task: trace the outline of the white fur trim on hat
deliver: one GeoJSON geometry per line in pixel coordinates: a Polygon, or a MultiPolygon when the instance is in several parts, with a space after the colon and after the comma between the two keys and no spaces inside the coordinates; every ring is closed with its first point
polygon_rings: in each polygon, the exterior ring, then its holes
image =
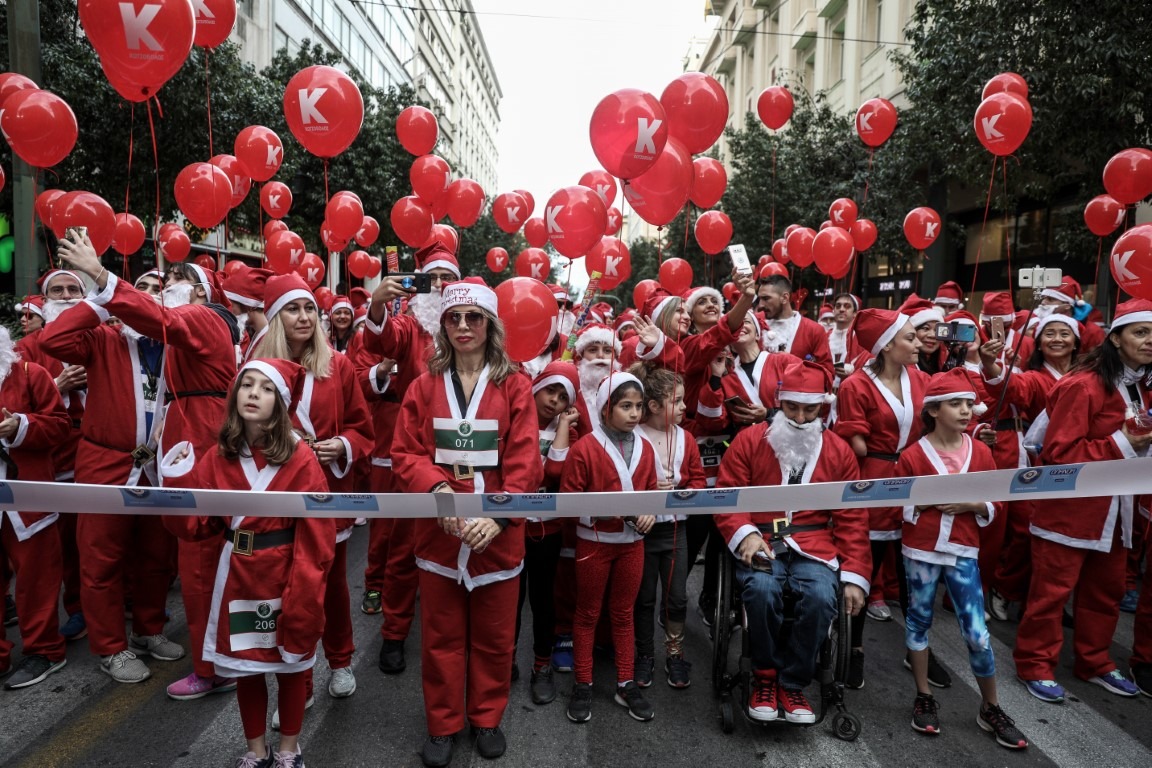
{"type": "Polygon", "coordinates": [[[242,294],[223,290],[223,295],[231,301],[246,307],[251,307],[263,309],[264,302],[242,294]]]}
{"type": "Polygon", "coordinates": [[[897,319],[880,336],[870,351],[874,355],[878,355],[888,343],[890,343],[900,331],[909,321],[909,317],[901,313],[897,313],[897,319]]]}
{"type": "Polygon", "coordinates": [[[315,302],[315,298],[311,291],[301,288],[297,288],[289,291],[278,298],[266,311],[266,315],[270,318],[274,316],[286,306],[290,302],[300,299],[307,299],[315,302]]]}
{"type": "Polygon", "coordinates": [[[460,267],[453,261],[437,259],[425,264],[423,268],[419,272],[427,273],[434,269],[439,268],[449,270],[455,275],[457,279],[461,278],[461,274],[460,267]]]}
{"type": "Polygon", "coordinates": [[[575,352],[577,356],[581,355],[587,347],[594,343],[600,343],[607,344],[613,347],[617,355],[621,354],[622,350],[621,344],[615,333],[611,330],[605,327],[593,327],[578,333],[575,346],[575,352]]]}
{"type": "Polygon", "coordinates": [[[666,309],[675,301],[681,301],[680,296],[670,296],[672,295],[666,297],[657,303],[651,315],[650,320],[653,322],[657,322],[657,320],[666,309]]]}
{"type": "Polygon", "coordinates": [[[18,303],[14,305],[14,310],[18,313],[22,313],[26,311],[32,314],[34,314],[42,318],[44,316],[41,307],[31,302],[26,302],[24,303],[18,303]]]}
{"type": "Polygon", "coordinates": [[[496,294],[491,288],[481,284],[461,281],[444,286],[441,296],[441,315],[454,307],[461,306],[475,306],[485,310],[495,317],[498,313],[498,302],[496,294]]]}
{"type": "Polygon", "coordinates": [[[1152,311],[1136,311],[1115,318],[1109,328],[1109,332],[1113,332],[1124,326],[1137,323],[1152,323],[1152,311]]]}
{"type": "Polygon", "coordinates": [[[913,327],[918,327],[930,321],[944,322],[944,313],[938,308],[934,306],[933,307],[920,310],[909,317],[913,327]]]}
{"type": "Polygon", "coordinates": [[[956,398],[977,400],[975,392],[971,390],[965,391],[958,391],[946,393],[940,395],[926,396],[922,399],[925,405],[932,403],[945,402],[956,398]]]}
{"type": "Polygon", "coordinates": [[[60,269],[56,269],[49,272],[44,278],[42,284],[44,288],[44,293],[47,293],[49,283],[57,276],[64,275],[69,277],[76,281],[82,290],[84,290],[84,283],[77,273],[69,270],[60,269]]]}
{"type": "Polygon", "coordinates": [[[241,376],[245,370],[253,369],[264,375],[273,382],[283,402],[286,407],[291,405],[291,392],[286,382],[281,374],[275,367],[264,361],[259,359],[250,361],[243,366],[236,376],[241,376]]]}
{"type": "Polygon", "coordinates": [[[141,280],[147,277],[153,277],[162,282],[162,273],[157,269],[151,269],[138,276],[133,283],[133,287],[138,287],[141,280]]]}
{"type": "Polygon", "coordinates": [[[1075,299],[1067,294],[1055,288],[1046,288],[1041,291],[1041,297],[1057,300],[1070,305],[1077,306],[1083,305],[1082,299],[1075,299]]]}
{"type": "Polygon", "coordinates": [[[1073,332],[1078,339],[1080,338],[1080,323],[1074,318],[1068,315],[1056,314],[1052,314],[1038,321],[1036,324],[1034,332],[1034,338],[1038,338],[1046,326],[1052,323],[1061,323],[1067,325],[1073,332]]]}
{"type": "Polygon", "coordinates": [[[563,384],[570,403],[576,402],[576,392],[571,380],[563,375],[554,374],[543,378],[533,383],[532,388],[533,395],[537,394],[539,391],[555,384],[563,384]]]}
{"type": "Polygon", "coordinates": [[[196,264],[190,262],[186,264],[197,274],[198,279],[198,283],[204,287],[207,301],[212,304],[213,298],[212,285],[207,276],[203,268],[196,264]]]}
{"type": "Polygon", "coordinates": [[[637,377],[625,372],[613,372],[608,375],[600,385],[597,392],[596,407],[598,413],[603,411],[610,401],[611,394],[617,389],[627,383],[631,382],[636,384],[643,394],[643,385],[637,377]]]}
{"type": "Polygon", "coordinates": [[[723,297],[719,291],[711,287],[703,286],[691,290],[687,297],[684,299],[685,309],[690,313],[696,303],[706,296],[713,296],[720,307],[724,305],[723,297]]]}
{"type": "Polygon", "coordinates": [[[354,314],[354,310],[349,300],[342,300],[334,303],[329,310],[330,315],[339,309],[345,309],[354,314]]]}
{"type": "Polygon", "coordinates": [[[836,395],[830,394],[803,392],[780,391],[777,396],[777,401],[787,401],[805,405],[818,404],[830,404],[835,401],[836,395]]]}

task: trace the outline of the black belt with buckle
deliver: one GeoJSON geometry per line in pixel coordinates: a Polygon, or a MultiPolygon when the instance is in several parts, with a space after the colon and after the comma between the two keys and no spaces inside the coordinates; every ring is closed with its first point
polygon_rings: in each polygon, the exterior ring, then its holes
{"type": "Polygon", "coordinates": [[[825,524],[792,525],[788,524],[788,519],[786,517],[774,519],[770,522],[757,524],[757,528],[764,534],[770,534],[771,538],[776,539],[799,533],[826,530],[829,526],[825,524]]]}
{"type": "Polygon", "coordinates": [[[488,471],[496,469],[497,465],[487,466],[480,466],[458,463],[456,464],[444,465],[452,470],[454,477],[457,481],[473,479],[478,472],[484,471],[488,471]]]}
{"type": "Polygon", "coordinates": [[[228,394],[226,391],[208,390],[192,390],[176,392],[165,391],[165,404],[169,404],[175,399],[181,399],[195,397],[203,397],[226,398],[228,394]]]}
{"type": "Polygon", "coordinates": [[[227,539],[233,543],[233,554],[249,556],[256,551],[292,543],[295,537],[295,528],[288,528],[259,533],[244,529],[231,530],[227,532],[227,539]]]}
{"type": "Polygon", "coordinates": [[[153,461],[156,457],[156,453],[146,445],[142,444],[136,447],[131,453],[135,467],[142,467],[153,461]]]}
{"type": "Polygon", "coordinates": [[[898,463],[900,456],[900,452],[890,453],[874,452],[870,451],[866,453],[866,458],[873,458],[882,460],[893,463],[898,463]]]}
{"type": "Polygon", "coordinates": [[[1007,418],[1005,419],[1000,419],[992,423],[992,426],[995,431],[1011,431],[1026,432],[1031,427],[1031,423],[1022,419],[1016,418],[1007,418]]]}

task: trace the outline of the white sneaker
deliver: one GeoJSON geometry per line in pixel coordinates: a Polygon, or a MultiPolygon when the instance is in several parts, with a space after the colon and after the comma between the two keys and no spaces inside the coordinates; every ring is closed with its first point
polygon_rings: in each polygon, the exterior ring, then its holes
{"type": "Polygon", "coordinates": [[[343,698],[348,697],[355,693],[356,689],[356,680],[350,666],[331,670],[331,674],[328,685],[328,691],[331,697],[336,698],[343,698]]]}
{"type": "MultiPolygon", "coordinates": [[[[277,706],[272,717],[272,727],[275,731],[280,729],[280,721],[279,710],[277,706]]],[[[315,701],[314,696],[309,696],[305,703],[305,710],[311,709],[315,701]]]]}
{"type": "Polygon", "coordinates": [[[890,609],[886,602],[879,600],[868,603],[867,610],[868,617],[878,621],[891,621],[893,617],[890,609]]]}
{"type": "Polygon", "coordinates": [[[136,655],[149,655],[157,660],[166,661],[174,661],[183,658],[186,650],[180,645],[170,640],[162,634],[147,636],[139,636],[132,634],[129,641],[129,647],[136,655]]]}
{"type": "Polygon", "coordinates": [[[1008,610],[1010,602],[1006,599],[995,590],[990,590],[990,599],[988,602],[988,611],[992,617],[999,621],[1007,621],[1009,617],[1008,610]]]}
{"type": "Polygon", "coordinates": [[[118,682],[127,683],[140,683],[150,678],[150,670],[131,650],[125,650],[109,656],[102,657],[100,668],[118,682]]]}

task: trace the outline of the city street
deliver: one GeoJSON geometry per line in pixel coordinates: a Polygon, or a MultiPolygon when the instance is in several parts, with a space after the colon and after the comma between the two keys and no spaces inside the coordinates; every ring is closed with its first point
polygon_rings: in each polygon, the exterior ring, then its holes
{"type": "MultiPolygon", "coordinates": [[[[503,725],[509,739],[507,756],[492,764],[475,754],[469,734],[458,736],[453,766],[746,766],[1076,766],[1148,768],[1152,760],[1152,699],[1121,699],[1073,677],[1067,652],[1058,677],[1072,695],[1065,705],[1046,705],[1030,697],[1014,678],[1010,650],[1015,623],[992,622],[1003,706],[1033,743],[1020,754],[1001,748],[975,724],[979,700],[962,641],[951,614],[939,614],[932,647],[956,681],[950,690],[937,691],[943,734],[934,738],[916,734],[909,726],[914,690],[910,674],[902,666],[902,627],[899,621],[868,623],[866,688],[848,693],[849,707],[863,719],[863,733],[854,744],[836,740],[827,724],[808,729],[754,725],[739,715],[733,735],[723,735],[709,682],[707,633],[695,613],[690,613],[688,658],[695,662],[692,687],[681,691],[666,686],[659,658],[655,684],[648,690],[657,714],[652,723],[635,722],[611,699],[612,663],[598,656],[593,718],[587,725],[574,725],[564,717],[572,676],[557,674],[561,696],[550,706],[532,705],[526,680],[531,658],[527,620],[518,657],[524,676],[515,686],[503,725]]],[[[167,663],[146,659],[154,675],[142,685],[119,685],[102,673],[83,640],[70,645],[67,666],[44,683],[23,691],[0,691],[0,765],[23,768],[121,766],[188,767],[231,766],[244,745],[234,694],[183,703],[167,699],[164,686],[190,672],[190,660],[167,663]]],[[[328,671],[321,655],[315,670],[316,704],[306,715],[302,743],[308,767],[419,766],[418,750],[425,735],[419,671],[419,622],[407,645],[409,667],[401,676],[384,676],[377,668],[379,618],[360,613],[367,528],[356,529],[348,556],[358,651],[353,662],[359,689],[350,699],[332,700],[326,690],[328,671]]],[[[1123,613],[1113,652],[1124,669],[1132,633],[1132,616],[1123,613]]],[[[188,643],[177,591],[170,593],[170,638],[188,643]]],[[[690,586],[693,606],[700,573],[696,570],[690,586]]]]}

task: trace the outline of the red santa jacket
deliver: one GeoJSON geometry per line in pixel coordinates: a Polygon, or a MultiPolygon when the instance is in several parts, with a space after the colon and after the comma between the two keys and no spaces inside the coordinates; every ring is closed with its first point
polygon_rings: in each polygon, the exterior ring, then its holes
{"type": "Polygon", "coordinates": [[[773,331],[769,330],[764,335],[765,340],[764,347],[770,351],[781,351],[788,352],[801,359],[808,359],[826,368],[831,373],[835,373],[830,351],[827,331],[818,323],[794,312],[792,318],[796,325],[790,343],[778,344],[773,341],[773,331]]]}
{"type": "MultiPolygon", "coordinates": [[[[466,410],[456,400],[449,372],[436,376],[426,372],[412,384],[405,397],[393,445],[393,468],[401,491],[424,494],[446,481],[455,493],[533,493],[539,488],[544,473],[539,455],[537,416],[529,381],[514,373],[499,384],[491,382],[484,367],[466,410]]],[[[415,554],[420,568],[466,584],[469,589],[517,576],[522,566],[524,550],[523,520],[513,520],[481,553],[474,552],[453,535],[443,532],[436,520],[419,520],[416,525],[415,554]]]]}
{"type": "Polygon", "coordinates": [[[306,435],[317,440],[336,438],[344,443],[346,454],[343,460],[323,466],[330,490],[335,493],[354,492],[351,469],[355,462],[368,455],[374,444],[372,425],[367,405],[357,380],[354,364],[341,353],[333,353],[329,376],[323,379],[316,378],[311,372],[307,373],[301,397],[292,416],[293,424],[306,435]]]}
{"type": "MultiPolygon", "coordinates": [[[[841,383],[837,398],[837,420],[833,428],[836,434],[847,441],[858,434],[864,438],[869,455],[858,459],[861,479],[882,479],[894,476],[898,454],[919,437],[922,431],[921,413],[924,393],[931,376],[910,365],[901,373],[902,399],[898,400],[876,377],[869,367],[859,369],[841,383]]],[[[878,540],[894,540],[900,537],[901,517],[899,508],[869,508],[870,538],[878,540]]]]}
{"type": "MultiPolygon", "coordinates": [[[[81,424],[84,416],[87,392],[87,388],[63,393],[61,396],[69,417],[71,428],[67,438],[54,453],[54,463],[58,480],[68,480],[74,477],[77,447],[81,436],[81,424]]],[[[46,351],[43,347],[47,325],[24,337],[16,343],[16,349],[24,360],[38,364],[45,369],[54,380],[62,373],[66,364],[79,364],[70,362],[66,363],[46,351]]]]}
{"type": "MultiPolygon", "coordinates": [[[[950,566],[954,566],[957,557],[978,558],[980,539],[979,528],[990,524],[1001,505],[985,501],[989,514],[986,519],[973,514],[945,515],[935,507],[921,508],[918,512],[916,506],[904,506],[903,511],[902,547],[904,556],[920,561],[950,566]]],[[[904,451],[896,468],[897,476],[910,477],[950,473],[932,444],[924,437],[904,451]]],[[[967,460],[960,474],[996,470],[991,453],[986,445],[966,434],[962,437],[966,446],[967,460]]]]}
{"type": "MultiPolygon", "coordinates": [[[[746,536],[782,517],[796,525],[827,525],[826,529],[800,532],[784,538],[787,545],[801,556],[823,563],[833,570],[839,569],[841,581],[857,585],[867,593],[872,570],[871,553],[868,537],[868,515],[863,509],[842,509],[724,514],[715,516],[716,525],[733,554],[746,536]]],[[[733,441],[722,463],[716,487],[777,486],[786,484],[779,461],[767,439],[770,423],[759,423],[746,428],[733,441]]],[[[815,461],[809,461],[805,467],[802,483],[849,481],[858,479],[855,457],[850,447],[831,430],[822,432],[821,445],[815,461]]]]}
{"type": "MultiPolygon", "coordinates": [[[[635,434],[633,449],[629,461],[625,461],[619,450],[598,426],[593,432],[579,439],[569,451],[565,464],[560,489],[562,493],[572,493],[655,490],[657,486],[656,461],[653,445],[639,434],[635,434]]],[[[602,517],[601,516],[580,517],[576,535],[582,539],[609,544],[626,544],[642,540],[642,536],[624,521],[623,516],[602,517]]],[[[614,510],[626,515],[625,510],[614,510]]]]}
{"type": "MultiPolygon", "coordinates": [[[[1047,410],[1050,421],[1045,435],[1041,459],[1047,465],[1133,458],[1137,455],[1121,431],[1129,396],[1125,386],[1115,386],[1108,392],[1094,371],[1081,371],[1067,375],[1054,385],[1049,396],[1047,410]]],[[[1034,535],[1068,546],[1110,552],[1116,524],[1121,524],[1125,547],[1131,545],[1132,497],[1105,497],[1051,499],[1035,505],[1030,528],[1034,535]]],[[[1150,399],[1142,383],[1137,385],[1140,407],[1148,409],[1150,399]]]]}
{"type": "Polygon", "coordinates": [[[99,406],[87,412],[81,426],[82,436],[77,451],[75,480],[82,483],[137,486],[144,471],[152,472],[153,466],[137,465],[131,453],[139,446],[149,444],[146,411],[156,406],[156,381],[160,372],[160,362],[155,363],[155,371],[147,373],[142,365],[139,343],[126,337],[121,330],[103,325],[99,310],[86,301],[64,312],[46,329],[42,341],[43,350],[48,354],[86,367],[88,397],[99,406]]]}
{"type": "MultiPolygon", "coordinates": [[[[213,662],[218,674],[235,677],[270,672],[295,672],[313,667],[315,651],[324,629],[324,587],[334,556],[336,534],[334,520],[290,517],[243,517],[165,516],[164,523],[175,535],[187,540],[209,539],[227,530],[243,530],[257,535],[291,528],[295,535],[291,542],[245,554],[234,553],[232,538],[226,538],[220,556],[204,642],[204,660],[213,662]]],[[[279,466],[266,463],[262,454],[228,461],[213,446],[198,457],[188,442],[176,445],[162,460],[161,471],[167,486],[227,490],[325,492],[326,479],[310,447],[302,440],[287,463],[279,466]],[[173,461],[185,445],[190,447],[188,455],[177,463],[173,461]]]]}
{"type": "Polygon", "coordinates": [[[733,422],[724,401],[736,397],[747,403],[767,409],[770,415],[778,406],[777,395],[784,370],[800,359],[788,353],[778,353],[761,352],[755,361],[752,376],[748,375],[738,360],[730,372],[721,378],[721,389],[717,391],[710,388],[700,393],[700,404],[697,411],[697,420],[705,431],[734,433],[744,426],[733,422]]]}
{"type": "Polygon", "coordinates": [[[1046,407],[1049,394],[1057,382],[1064,376],[1049,365],[1045,363],[1041,368],[1024,371],[1015,371],[1008,377],[1002,368],[1001,376],[995,379],[984,379],[984,385],[993,402],[1000,397],[1006,388],[1005,402],[1015,406],[1027,420],[1034,421],[1046,407]]]}

